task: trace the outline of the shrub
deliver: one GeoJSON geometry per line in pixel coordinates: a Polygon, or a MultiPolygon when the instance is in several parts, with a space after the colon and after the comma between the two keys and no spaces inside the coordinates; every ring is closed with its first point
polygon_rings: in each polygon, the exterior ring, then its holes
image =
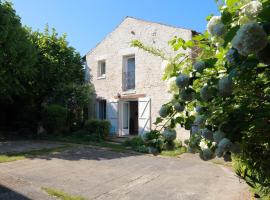
{"type": "Polygon", "coordinates": [[[62,106],[56,104],[52,104],[52,105],[47,106],[44,110],[42,114],[42,119],[44,127],[48,132],[49,133],[63,132],[66,127],[65,127],[66,125],[68,113],[67,109],[62,106]]]}
{"type": "Polygon", "coordinates": [[[160,132],[155,130],[153,130],[148,132],[147,132],[142,135],[142,138],[145,144],[148,148],[149,149],[149,153],[157,154],[161,152],[162,150],[164,145],[164,141],[160,132]]]}
{"type": "Polygon", "coordinates": [[[142,138],[140,137],[136,137],[129,139],[125,140],[124,145],[127,146],[131,147],[134,150],[138,152],[145,153],[149,152],[148,151],[148,148],[146,147],[144,142],[142,138]]]}
{"type": "Polygon", "coordinates": [[[85,122],[84,129],[86,130],[91,134],[96,134],[102,139],[106,139],[108,137],[110,128],[110,122],[106,120],[90,119],[92,120],[88,120],[85,122]]]}

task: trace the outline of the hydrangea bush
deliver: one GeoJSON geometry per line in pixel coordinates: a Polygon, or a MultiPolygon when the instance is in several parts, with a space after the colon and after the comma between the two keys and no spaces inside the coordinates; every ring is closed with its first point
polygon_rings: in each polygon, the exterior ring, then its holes
{"type": "MultiPolygon", "coordinates": [[[[208,24],[205,33],[195,35],[191,40],[187,41],[177,37],[173,38],[169,43],[178,54],[173,58],[167,58],[168,64],[164,68],[163,79],[169,82],[168,86],[172,96],[172,100],[161,108],[160,116],[155,123],[164,125],[162,127],[173,129],[178,124],[190,131],[191,135],[189,140],[185,142],[188,146],[188,152],[200,153],[202,159],[207,160],[217,157],[222,157],[226,160],[231,160],[231,155],[244,165],[246,169],[236,173],[246,179],[248,183],[254,187],[258,187],[261,194],[270,194],[270,92],[270,38],[270,0],[230,0],[222,1],[218,1],[221,16],[208,16],[208,24]],[[182,54],[181,49],[190,49],[197,54],[196,60],[191,54],[182,54]]],[[[133,45],[139,47],[164,59],[164,54],[145,46],[138,41],[134,41],[133,45]]]]}

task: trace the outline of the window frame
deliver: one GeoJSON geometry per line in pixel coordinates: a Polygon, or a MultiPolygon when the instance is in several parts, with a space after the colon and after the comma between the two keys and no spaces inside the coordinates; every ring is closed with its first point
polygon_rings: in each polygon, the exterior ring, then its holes
{"type": "Polygon", "coordinates": [[[123,61],[122,76],[122,91],[125,92],[131,92],[135,91],[136,87],[136,58],[135,54],[133,54],[129,55],[123,56],[123,61]],[[135,63],[134,72],[134,88],[131,88],[129,89],[124,86],[125,84],[124,73],[127,73],[128,64],[128,60],[130,59],[134,59],[134,65],[135,63]]]}
{"type": "Polygon", "coordinates": [[[106,78],[106,60],[102,60],[98,61],[97,73],[97,77],[98,79],[102,79],[106,78]],[[102,68],[104,65],[104,73],[102,73],[102,68]]]}

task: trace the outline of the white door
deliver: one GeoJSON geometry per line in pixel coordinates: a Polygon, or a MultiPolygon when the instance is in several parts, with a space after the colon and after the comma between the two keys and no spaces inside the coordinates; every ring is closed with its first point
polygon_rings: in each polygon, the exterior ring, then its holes
{"type": "Polygon", "coordinates": [[[138,115],[139,127],[139,135],[143,134],[145,132],[150,131],[151,127],[151,99],[149,98],[139,98],[138,101],[138,107],[139,111],[138,115]]]}
{"type": "Polygon", "coordinates": [[[111,100],[107,101],[107,118],[110,122],[111,123],[110,134],[117,134],[118,132],[118,101],[116,100],[111,100]]]}
{"type": "Polygon", "coordinates": [[[129,125],[130,121],[129,123],[130,119],[129,121],[130,117],[130,106],[129,102],[123,102],[122,105],[122,129],[121,133],[122,131],[122,136],[123,136],[129,135],[129,131],[130,123],[129,125]]]}

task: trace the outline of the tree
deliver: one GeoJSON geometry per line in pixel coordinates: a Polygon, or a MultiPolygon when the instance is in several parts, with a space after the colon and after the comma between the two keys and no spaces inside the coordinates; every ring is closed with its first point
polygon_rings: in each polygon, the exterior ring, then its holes
{"type": "MultiPolygon", "coordinates": [[[[158,118],[157,122],[164,123],[165,127],[174,128],[176,123],[191,131],[190,139],[186,142],[190,151],[200,153],[202,159],[207,160],[217,157],[222,157],[226,160],[230,160],[232,154],[236,163],[240,163],[240,167],[236,169],[236,173],[246,179],[247,183],[258,190],[255,190],[262,195],[270,195],[270,148],[269,144],[270,138],[270,66],[270,46],[269,42],[270,26],[270,2],[266,0],[255,1],[245,0],[229,0],[225,1],[219,1],[221,16],[208,16],[207,31],[203,34],[198,34],[188,41],[175,37],[169,42],[175,51],[182,49],[194,49],[199,56],[194,60],[191,55],[179,54],[169,59],[169,63],[164,67],[164,80],[168,81],[169,89],[175,97],[161,108],[162,116],[158,118]],[[177,103],[186,108],[180,112],[174,108],[177,103]],[[166,115],[163,115],[164,106],[168,107],[166,115]]],[[[159,51],[147,47],[138,41],[133,41],[133,45],[160,56],[159,51]]]]}
{"type": "Polygon", "coordinates": [[[5,1],[3,4],[0,0],[0,111],[0,127],[15,131],[22,129],[29,129],[33,132],[36,132],[38,124],[42,118],[42,111],[50,104],[59,104],[68,109],[70,113],[69,119],[70,123],[79,119],[81,120],[82,111],[91,97],[92,88],[91,83],[84,83],[84,72],[83,63],[80,54],[72,47],[68,43],[66,39],[66,35],[59,36],[54,28],[50,32],[47,25],[44,32],[34,31],[26,27],[21,26],[20,19],[16,14],[11,4],[5,1]]]}
{"type": "Polygon", "coordinates": [[[13,101],[13,98],[24,93],[27,87],[31,86],[33,78],[36,72],[33,66],[35,65],[36,61],[36,52],[29,38],[29,35],[26,29],[22,27],[20,20],[15,11],[12,7],[11,3],[5,1],[3,4],[0,0],[0,67],[0,102],[7,102],[13,101]]]}

